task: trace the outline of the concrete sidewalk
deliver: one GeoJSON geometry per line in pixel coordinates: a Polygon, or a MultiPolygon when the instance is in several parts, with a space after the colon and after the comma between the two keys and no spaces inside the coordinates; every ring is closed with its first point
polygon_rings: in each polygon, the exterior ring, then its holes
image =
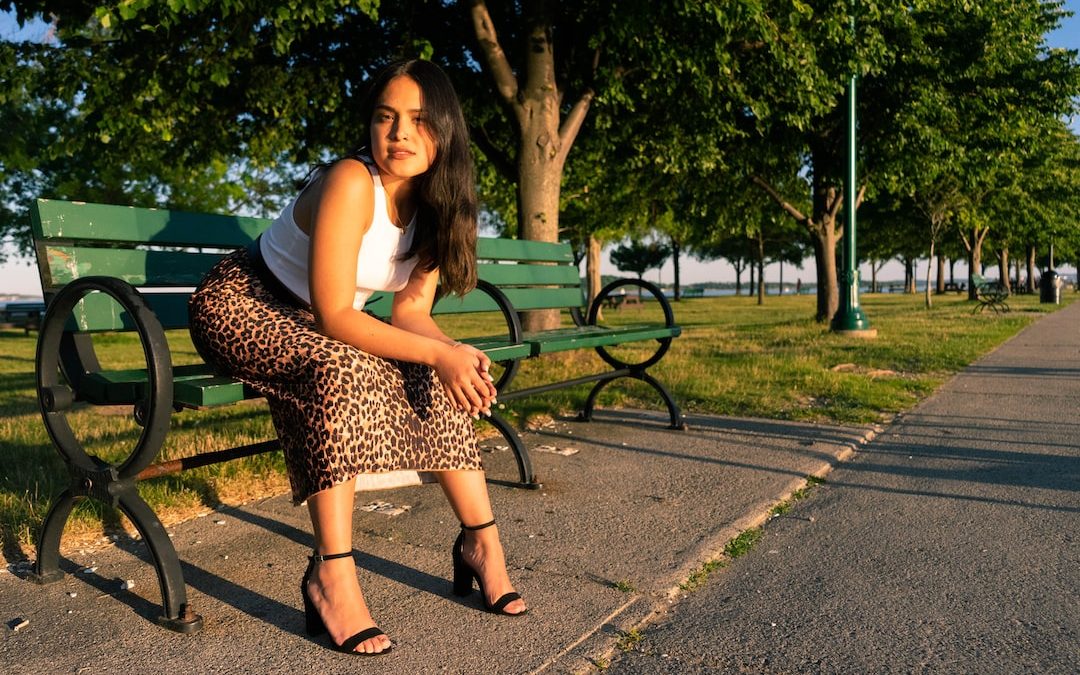
{"type": "MultiPolygon", "coordinates": [[[[28,618],[31,623],[17,632],[0,626],[0,671],[15,673],[158,672],[180,668],[194,672],[325,672],[359,669],[374,673],[484,673],[567,672],[591,667],[590,658],[609,649],[621,627],[636,624],[673,600],[678,584],[741,530],[764,520],[771,506],[804,484],[806,475],[823,473],[873,434],[873,430],[759,420],[690,416],[688,432],[669,431],[661,414],[610,410],[591,423],[560,421],[525,436],[545,489],[534,492],[492,485],[491,492],[515,583],[532,608],[523,618],[498,617],[481,611],[477,595],[460,600],[450,594],[450,547],[458,526],[438,487],[426,486],[358,495],[355,544],[361,581],[374,616],[397,644],[392,654],[363,660],[329,650],[324,637],[313,641],[304,635],[299,583],[312,542],[306,508],[294,508],[284,496],[217,512],[173,528],[171,534],[183,564],[191,606],[206,620],[202,632],[185,637],[154,625],[160,602],[155,576],[140,542],[68,554],[64,580],[42,588],[25,579],[25,567],[0,574],[0,619],[28,618]],[[409,509],[398,515],[360,510],[376,499],[409,509]],[[541,446],[578,452],[566,455],[541,451],[541,446]],[[135,581],[132,590],[119,590],[122,579],[135,581]]],[[[509,463],[508,450],[491,450],[494,464],[509,463]]]]}
{"type": "Polygon", "coordinates": [[[958,375],[914,410],[897,420],[788,514],[771,522],[757,546],[664,616],[643,627],[640,640],[631,652],[613,651],[612,673],[913,673],[1078,673],[1080,662],[1080,302],[1042,319],[958,375]]]}

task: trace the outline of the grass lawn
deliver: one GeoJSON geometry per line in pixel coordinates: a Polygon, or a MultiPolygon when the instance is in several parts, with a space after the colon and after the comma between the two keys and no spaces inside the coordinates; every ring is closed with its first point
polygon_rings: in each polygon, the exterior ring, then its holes
{"type": "MultiPolygon", "coordinates": [[[[882,422],[920,402],[950,376],[1055,306],[1039,304],[1037,296],[1010,297],[1010,314],[972,313],[972,304],[959,296],[935,296],[933,310],[924,309],[922,295],[863,295],[862,306],[879,336],[872,340],[840,337],[813,321],[814,296],[768,297],[761,307],[753,297],[691,298],[675,305],[676,318],[685,331],[653,372],[672,392],[685,412],[843,423],[882,422]]],[[[34,358],[36,335],[26,337],[22,330],[0,330],[0,452],[5,459],[0,474],[0,544],[7,560],[31,553],[34,536],[52,497],[65,487],[68,479],[41,423],[34,394],[34,358]]],[[[139,483],[140,492],[168,526],[216,507],[288,491],[283,462],[278,452],[139,483]]],[[[162,458],[169,459],[274,437],[265,404],[258,402],[196,413],[188,411],[174,415],[162,458]]],[[[87,451],[107,459],[125,458],[139,431],[128,409],[84,407],[71,415],[72,425],[87,451]]],[[[92,546],[123,532],[121,515],[87,499],[76,507],[62,541],[65,549],[92,546]]],[[[524,365],[513,386],[523,387],[600,371],[607,367],[591,350],[538,358],[524,365]]],[[[533,418],[575,411],[590,390],[582,386],[508,403],[504,410],[524,425],[533,418]]],[[[644,384],[626,381],[606,387],[597,405],[664,409],[658,395],[644,384]]],[[[104,366],[137,366],[142,358],[137,342],[130,335],[110,335],[97,338],[104,366]]],[[[497,331],[493,317],[458,315],[448,318],[443,326],[451,335],[472,335],[497,331]]],[[[654,302],[605,314],[610,324],[660,319],[654,302]]],[[[184,331],[169,334],[175,364],[198,359],[184,331]]],[[[611,350],[627,360],[644,358],[654,350],[643,344],[611,350]]],[[[1064,293],[1063,302],[1076,301],[1077,293],[1064,293]]],[[[479,432],[491,429],[480,422],[479,432]]]]}

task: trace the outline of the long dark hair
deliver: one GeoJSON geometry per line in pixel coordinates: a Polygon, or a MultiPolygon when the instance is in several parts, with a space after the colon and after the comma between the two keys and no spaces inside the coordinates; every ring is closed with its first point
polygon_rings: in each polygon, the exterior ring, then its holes
{"type": "Polygon", "coordinates": [[[433,62],[413,59],[396,61],[386,66],[373,77],[361,109],[366,126],[363,146],[349,154],[353,157],[366,155],[375,104],[390,81],[399,76],[411,77],[420,87],[426,124],[435,144],[435,159],[428,171],[415,178],[417,201],[416,227],[410,248],[402,258],[417,256],[421,269],[428,271],[439,268],[442,293],[463,294],[474,288],[477,282],[476,261],[477,217],[478,211],[473,164],[467,128],[458,98],[447,75],[433,62]]]}

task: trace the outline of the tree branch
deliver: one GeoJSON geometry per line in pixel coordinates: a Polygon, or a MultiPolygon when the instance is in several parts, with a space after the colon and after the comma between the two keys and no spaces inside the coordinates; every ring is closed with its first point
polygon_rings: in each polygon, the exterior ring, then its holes
{"type": "Polygon", "coordinates": [[[485,156],[496,168],[503,177],[513,182],[517,181],[517,171],[516,164],[511,157],[494,143],[487,134],[486,128],[481,125],[470,125],[470,136],[472,140],[485,156]]]}
{"type": "Polygon", "coordinates": [[[559,131],[560,145],[556,161],[561,165],[565,160],[586,117],[591,103],[595,95],[594,89],[588,88],[570,110],[563,122],[559,131]]]}
{"type": "Polygon", "coordinates": [[[830,202],[826,204],[826,209],[830,217],[834,222],[838,212],[843,202],[844,193],[842,189],[833,191],[833,198],[830,202]]]}
{"type": "Polygon", "coordinates": [[[792,217],[798,222],[804,224],[810,224],[810,218],[802,214],[799,210],[784,199],[767,181],[754,174],[750,179],[760,187],[779,205],[792,217]]]}
{"type": "Polygon", "coordinates": [[[505,101],[513,106],[517,105],[517,98],[519,90],[517,79],[511,68],[505,53],[499,44],[496,32],[485,2],[481,0],[473,0],[470,12],[476,36],[483,52],[488,66],[492,73],[498,91],[505,101]]]}

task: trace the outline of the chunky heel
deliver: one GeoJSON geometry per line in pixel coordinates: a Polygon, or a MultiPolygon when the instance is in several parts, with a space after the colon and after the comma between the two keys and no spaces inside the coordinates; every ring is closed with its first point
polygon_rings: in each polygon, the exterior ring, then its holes
{"type": "MultiPolygon", "coordinates": [[[[305,628],[308,636],[315,637],[328,633],[325,623],[310,597],[307,587],[315,568],[315,563],[352,556],[352,551],[344,553],[325,555],[316,554],[309,557],[309,564],[301,582],[301,592],[304,605],[305,619],[305,628]]],[[[335,650],[346,653],[363,656],[377,656],[389,652],[393,647],[388,647],[380,652],[372,653],[358,652],[354,649],[364,641],[380,635],[386,634],[375,625],[346,639],[340,644],[336,644],[331,641],[335,650]]]]}
{"type": "Polygon", "coordinates": [[[452,548],[453,576],[453,593],[458,596],[467,596],[473,591],[472,581],[475,580],[483,601],[486,611],[507,616],[519,616],[527,613],[528,609],[515,613],[505,611],[506,606],[512,602],[522,597],[516,592],[505,593],[493,603],[488,602],[484,589],[483,583],[478,573],[465,561],[463,553],[465,530],[474,531],[483,529],[494,525],[496,521],[492,521],[476,526],[461,525],[461,531],[452,548]]]}
{"type": "Polygon", "coordinates": [[[472,582],[474,575],[473,571],[464,560],[462,553],[464,541],[464,531],[462,531],[455,542],[452,554],[453,562],[453,593],[457,596],[461,597],[468,596],[473,591],[473,586],[472,582]]]}
{"type": "Polygon", "coordinates": [[[310,637],[314,637],[319,636],[327,632],[325,625],[309,596],[307,589],[308,583],[314,570],[315,562],[314,556],[309,559],[309,565],[302,579],[301,586],[301,592],[304,604],[305,620],[305,632],[310,637]]]}

